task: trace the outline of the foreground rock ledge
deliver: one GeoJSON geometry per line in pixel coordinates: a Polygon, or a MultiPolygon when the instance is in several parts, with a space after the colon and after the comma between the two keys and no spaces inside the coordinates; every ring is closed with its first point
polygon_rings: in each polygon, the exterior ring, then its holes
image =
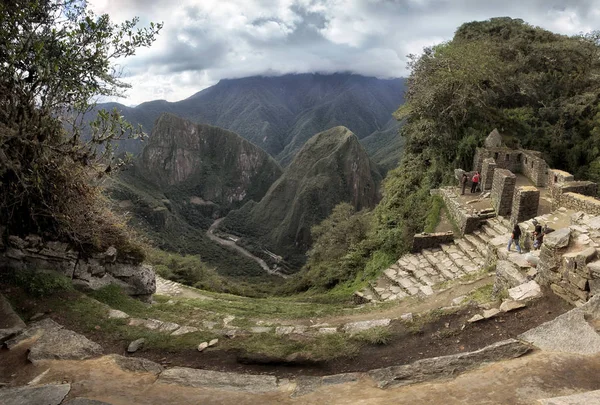
{"type": "Polygon", "coordinates": [[[446,356],[437,357],[420,360],[410,364],[373,370],[367,373],[377,384],[379,388],[408,385],[436,379],[454,377],[458,374],[476,367],[483,363],[500,361],[519,357],[533,350],[531,346],[515,339],[509,339],[485,347],[476,351],[446,356]]]}
{"type": "Polygon", "coordinates": [[[60,405],[71,389],[71,384],[50,384],[48,385],[33,387],[22,387],[0,390],[0,403],[3,405],[60,405]]]}
{"type": "Polygon", "coordinates": [[[174,384],[199,388],[208,388],[232,391],[237,391],[251,393],[263,393],[281,391],[288,380],[279,381],[275,376],[243,374],[178,367],[173,368],[163,371],[158,378],[158,382],[168,384],[174,384]]]}

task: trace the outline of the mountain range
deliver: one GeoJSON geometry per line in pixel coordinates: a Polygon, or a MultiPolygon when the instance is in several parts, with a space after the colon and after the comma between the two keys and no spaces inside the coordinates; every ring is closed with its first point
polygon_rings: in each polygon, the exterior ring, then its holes
{"type": "MultiPolygon", "coordinates": [[[[405,80],[401,78],[387,80],[351,74],[293,74],[274,77],[252,77],[222,80],[215,85],[205,89],[186,99],[176,102],[161,100],[149,101],[132,108],[116,103],[99,104],[97,108],[110,109],[117,108],[127,120],[134,124],[140,124],[146,132],[150,132],[161,113],[169,112],[197,123],[209,124],[233,131],[264,150],[284,166],[288,165],[306,141],[316,133],[338,126],[345,126],[361,140],[371,139],[370,145],[379,145],[374,141],[383,132],[387,136],[383,153],[377,156],[376,162],[388,166],[394,164],[401,152],[402,143],[396,129],[400,126],[390,115],[403,103],[405,80]]],[[[141,152],[144,144],[137,140],[127,140],[120,145],[121,150],[137,154],[141,152]]],[[[368,148],[374,157],[382,148],[368,148]]]]}

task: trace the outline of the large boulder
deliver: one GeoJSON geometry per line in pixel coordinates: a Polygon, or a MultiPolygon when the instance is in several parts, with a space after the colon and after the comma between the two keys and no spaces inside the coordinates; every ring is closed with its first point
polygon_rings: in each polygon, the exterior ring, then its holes
{"type": "Polygon", "coordinates": [[[102,354],[102,347],[84,336],[66,329],[51,329],[43,331],[41,337],[36,340],[29,350],[28,359],[33,363],[44,360],[81,360],[97,356],[102,354]]]}
{"type": "Polygon", "coordinates": [[[0,403],[3,405],[60,405],[71,389],[71,384],[47,384],[49,385],[37,386],[27,386],[0,390],[0,403]]]}
{"type": "Polygon", "coordinates": [[[568,246],[570,240],[571,228],[564,228],[553,232],[545,236],[543,243],[548,247],[554,249],[558,249],[563,248],[568,246]]]}

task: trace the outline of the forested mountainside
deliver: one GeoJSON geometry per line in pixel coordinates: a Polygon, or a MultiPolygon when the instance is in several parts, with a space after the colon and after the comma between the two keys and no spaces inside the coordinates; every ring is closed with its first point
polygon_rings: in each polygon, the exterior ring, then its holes
{"type": "Polygon", "coordinates": [[[600,180],[600,33],[572,36],[559,35],[512,18],[495,18],[487,21],[466,23],[459,27],[451,41],[425,49],[424,54],[411,60],[405,103],[396,113],[396,117],[404,122],[401,132],[405,139],[404,152],[399,166],[387,174],[382,190],[383,198],[365,222],[364,213],[349,215],[347,209],[330,218],[318,230],[318,254],[313,254],[304,271],[301,288],[330,288],[337,284],[360,283],[376,274],[408,250],[412,235],[422,231],[430,201],[429,190],[452,181],[453,168],[470,168],[476,147],[482,145],[487,134],[496,126],[516,146],[539,150],[550,166],[571,172],[579,179],[600,180]],[[356,229],[356,238],[348,234],[336,239],[340,229],[356,229]],[[366,225],[351,228],[352,222],[366,225]],[[307,275],[318,274],[319,278],[307,275]]]}
{"type": "MultiPolygon", "coordinates": [[[[199,123],[210,124],[233,131],[266,151],[286,166],[306,141],[316,133],[341,125],[347,127],[361,139],[387,128],[393,113],[403,101],[405,79],[386,80],[350,74],[291,74],[277,77],[253,77],[224,80],[182,101],[170,102],[159,100],[146,102],[134,107],[128,107],[115,103],[98,104],[97,108],[112,109],[117,108],[127,120],[134,124],[140,124],[148,134],[161,113],[168,112],[199,123]]],[[[143,142],[136,140],[130,140],[121,144],[120,149],[136,154],[142,151],[143,142]]]]}
{"type": "Polygon", "coordinates": [[[281,174],[280,166],[263,150],[230,131],[204,124],[196,124],[171,114],[163,114],[156,122],[150,138],[137,162],[138,174],[157,186],[164,192],[179,201],[186,200],[190,204],[202,206],[214,206],[216,210],[215,215],[219,215],[250,200],[260,200],[272,184],[281,174]]]}
{"type": "Polygon", "coordinates": [[[264,271],[254,262],[214,243],[205,234],[210,225],[219,217],[251,200],[259,201],[282,172],[277,162],[263,150],[230,131],[208,125],[197,124],[170,114],[163,114],[157,121],[149,141],[139,157],[134,160],[132,165],[113,179],[108,187],[108,192],[120,210],[130,212],[130,222],[145,233],[159,248],[186,254],[198,254],[206,264],[215,267],[220,274],[249,280],[265,278],[264,271]]]}
{"type": "Polygon", "coordinates": [[[346,127],[336,127],[314,136],[307,142],[281,176],[272,186],[260,202],[251,201],[238,210],[230,212],[223,223],[223,228],[228,231],[256,241],[263,247],[283,256],[294,264],[303,263],[305,251],[311,246],[311,228],[329,215],[337,204],[343,202],[349,203],[357,210],[374,207],[379,198],[378,190],[381,176],[376,166],[371,160],[355,135],[346,127]]]}

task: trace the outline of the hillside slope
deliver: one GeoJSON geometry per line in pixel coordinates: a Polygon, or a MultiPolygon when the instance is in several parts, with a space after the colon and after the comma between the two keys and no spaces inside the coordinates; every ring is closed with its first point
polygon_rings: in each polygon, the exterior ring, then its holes
{"type": "Polygon", "coordinates": [[[216,204],[220,211],[227,211],[249,200],[260,200],[272,184],[281,174],[281,170],[277,163],[264,151],[230,131],[208,125],[196,124],[171,114],[163,114],[157,121],[151,136],[138,161],[138,174],[158,186],[166,195],[172,195],[177,201],[198,205],[207,205],[216,204]]]}
{"type": "Polygon", "coordinates": [[[239,210],[230,212],[223,223],[223,228],[230,232],[255,240],[268,249],[284,256],[296,264],[303,260],[303,255],[311,244],[311,227],[326,218],[337,204],[343,201],[351,203],[357,210],[374,206],[378,200],[378,191],[381,175],[354,134],[346,127],[337,127],[317,134],[308,141],[287,168],[284,173],[271,187],[265,196],[259,203],[253,202],[248,203],[239,210]]]}
{"type": "MultiPolygon", "coordinates": [[[[283,163],[288,164],[306,141],[314,134],[339,125],[347,126],[360,139],[384,128],[390,119],[393,112],[402,104],[405,83],[404,79],[385,80],[357,75],[345,74],[322,75],[318,74],[299,74],[274,77],[254,77],[224,80],[182,101],[172,102],[161,100],[145,102],[133,108],[114,103],[100,104],[98,108],[118,108],[125,118],[134,124],[141,124],[145,132],[151,132],[154,121],[164,112],[169,112],[196,122],[210,124],[233,131],[263,149],[283,163]]],[[[121,149],[136,153],[142,150],[141,141],[128,141],[122,144],[121,149]]]]}

